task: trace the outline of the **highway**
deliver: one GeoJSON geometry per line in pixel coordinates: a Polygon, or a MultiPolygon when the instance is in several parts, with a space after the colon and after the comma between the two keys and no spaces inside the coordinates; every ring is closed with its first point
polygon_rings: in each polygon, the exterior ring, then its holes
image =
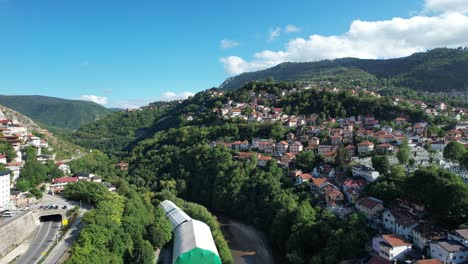
{"type": "Polygon", "coordinates": [[[15,263],[20,264],[34,264],[38,262],[42,257],[42,252],[46,251],[49,247],[54,241],[56,235],[60,228],[61,224],[60,222],[50,221],[45,221],[47,222],[42,222],[40,226],[35,239],[31,244],[29,249],[22,255],[19,258],[15,263]]]}

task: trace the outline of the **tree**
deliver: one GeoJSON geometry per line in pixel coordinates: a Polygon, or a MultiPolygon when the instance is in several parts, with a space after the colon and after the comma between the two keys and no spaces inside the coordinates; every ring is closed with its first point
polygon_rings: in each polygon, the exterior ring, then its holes
{"type": "Polygon", "coordinates": [[[395,165],[391,167],[390,172],[391,177],[395,179],[400,179],[404,178],[406,174],[405,169],[406,168],[402,165],[395,165]]]}
{"type": "Polygon", "coordinates": [[[407,164],[409,160],[410,155],[410,151],[407,139],[405,138],[401,145],[400,146],[399,150],[397,153],[397,157],[400,163],[403,164],[407,164]]]}
{"type": "Polygon", "coordinates": [[[311,151],[303,151],[296,155],[296,167],[299,169],[309,171],[314,167],[315,163],[315,154],[311,151]]]}
{"type": "Polygon", "coordinates": [[[461,165],[462,164],[464,168],[468,170],[468,152],[465,152],[463,155],[463,157],[461,161],[461,165]]]}
{"type": "Polygon", "coordinates": [[[454,142],[450,142],[444,149],[443,153],[443,157],[448,160],[455,161],[462,161],[463,155],[465,154],[466,150],[465,146],[459,142],[453,141],[454,142]]]}
{"type": "Polygon", "coordinates": [[[387,156],[383,155],[374,155],[372,158],[372,165],[380,174],[384,174],[384,175],[388,174],[388,172],[390,168],[389,160],[388,160],[387,156]]]}
{"type": "Polygon", "coordinates": [[[342,146],[344,145],[340,145],[337,150],[337,153],[335,158],[335,162],[338,166],[338,168],[343,168],[350,159],[351,161],[351,158],[349,152],[342,146]]]}
{"type": "Polygon", "coordinates": [[[251,108],[253,107],[247,106],[243,108],[241,112],[242,114],[246,116],[250,116],[250,115],[253,111],[255,109],[251,108]]]}

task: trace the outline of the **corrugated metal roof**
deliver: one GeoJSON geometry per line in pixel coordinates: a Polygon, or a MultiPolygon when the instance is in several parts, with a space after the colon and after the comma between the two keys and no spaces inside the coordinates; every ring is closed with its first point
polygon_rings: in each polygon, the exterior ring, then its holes
{"type": "Polygon", "coordinates": [[[177,228],[174,232],[173,259],[174,263],[180,255],[195,249],[200,249],[207,250],[219,256],[215,243],[213,239],[211,231],[208,225],[200,221],[192,219],[184,223],[177,228]]]}
{"type": "Polygon", "coordinates": [[[163,209],[164,210],[166,214],[172,210],[178,208],[176,209],[181,209],[171,201],[167,200],[164,201],[159,204],[159,207],[163,209]]]}
{"type": "Polygon", "coordinates": [[[190,220],[191,220],[191,217],[187,215],[187,214],[171,201],[166,200],[162,202],[161,202],[159,206],[161,208],[165,211],[166,215],[171,223],[173,227],[173,231],[181,224],[190,220]]]}

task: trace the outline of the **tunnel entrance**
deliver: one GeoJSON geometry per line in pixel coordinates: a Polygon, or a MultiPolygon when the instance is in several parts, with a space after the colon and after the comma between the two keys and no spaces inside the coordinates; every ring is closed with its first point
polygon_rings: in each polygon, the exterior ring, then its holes
{"type": "Polygon", "coordinates": [[[53,214],[55,215],[48,215],[42,216],[39,218],[40,222],[50,222],[48,221],[57,222],[61,222],[62,220],[62,215],[58,214],[53,214]]]}

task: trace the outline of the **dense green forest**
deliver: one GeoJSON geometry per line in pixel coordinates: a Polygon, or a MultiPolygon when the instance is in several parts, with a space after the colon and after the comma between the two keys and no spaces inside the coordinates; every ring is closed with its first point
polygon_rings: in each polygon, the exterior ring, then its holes
{"type": "Polygon", "coordinates": [[[278,250],[282,252],[289,263],[306,263],[310,261],[317,263],[336,263],[340,260],[354,258],[364,254],[364,246],[371,233],[366,227],[364,216],[354,215],[345,220],[341,220],[327,210],[316,206],[306,188],[293,188],[291,180],[284,177],[283,171],[273,162],[263,169],[256,166],[255,158],[250,162],[234,161],[231,150],[219,147],[211,149],[206,142],[219,134],[233,137],[238,129],[234,124],[221,127],[200,128],[196,127],[183,127],[159,133],[152,139],[145,140],[131,152],[128,181],[135,185],[145,187],[157,192],[165,190],[185,199],[207,206],[211,211],[225,214],[252,224],[266,231],[278,250]]]}
{"type": "Polygon", "coordinates": [[[76,129],[83,125],[104,117],[112,112],[112,111],[100,105],[90,101],[74,100],[70,100],[52,97],[32,95],[30,96],[12,96],[0,95],[0,104],[8,107],[32,119],[37,122],[45,125],[48,127],[54,127],[72,129],[76,129]]]}
{"type": "Polygon", "coordinates": [[[256,80],[263,81],[272,78],[277,81],[305,81],[347,79],[345,80],[359,79],[374,82],[380,80],[375,84],[405,87],[417,90],[435,92],[460,91],[464,92],[468,84],[468,51],[465,49],[451,49],[442,48],[420,53],[416,53],[410,56],[396,59],[378,60],[372,60],[349,58],[302,63],[292,63],[286,62],[265,70],[248,73],[244,73],[226,80],[220,87],[227,90],[239,88],[248,82],[256,80]]]}
{"type": "Polygon", "coordinates": [[[171,226],[161,209],[154,206],[151,202],[151,194],[128,185],[124,182],[120,182],[118,193],[109,192],[106,187],[100,184],[91,182],[77,182],[66,187],[65,197],[72,200],[79,200],[88,201],[95,207],[82,217],[85,224],[71,250],[71,257],[65,262],[70,264],[95,263],[109,264],[124,263],[135,263],[154,264],[154,250],[161,247],[171,239],[171,226]]]}

